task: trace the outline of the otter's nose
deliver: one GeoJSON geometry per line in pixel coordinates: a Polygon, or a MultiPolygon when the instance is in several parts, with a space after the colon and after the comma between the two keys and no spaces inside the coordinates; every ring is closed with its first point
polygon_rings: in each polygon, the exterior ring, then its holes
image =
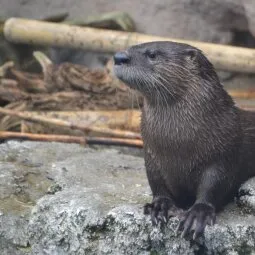
{"type": "Polygon", "coordinates": [[[126,52],[117,52],[114,56],[114,64],[117,65],[125,64],[129,62],[130,60],[130,59],[126,52]]]}

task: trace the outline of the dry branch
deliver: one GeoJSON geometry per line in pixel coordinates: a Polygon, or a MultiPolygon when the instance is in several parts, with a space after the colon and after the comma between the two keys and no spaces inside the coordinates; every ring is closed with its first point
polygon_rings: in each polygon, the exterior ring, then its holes
{"type": "MultiPolygon", "coordinates": [[[[56,118],[79,124],[79,125],[88,126],[105,127],[113,129],[127,130],[135,132],[140,132],[140,111],[132,110],[126,110],[120,111],[51,111],[30,112],[34,115],[44,116],[50,118],[56,118]]],[[[73,130],[66,128],[60,128],[59,126],[47,125],[26,121],[22,121],[21,126],[21,131],[29,133],[64,134],[80,135],[77,130],[73,130]]]]}
{"type": "Polygon", "coordinates": [[[76,143],[84,145],[88,144],[89,145],[113,145],[122,146],[133,147],[142,148],[143,144],[142,140],[138,139],[122,139],[118,138],[100,137],[86,137],[88,138],[75,136],[59,135],[37,134],[24,133],[12,132],[0,131],[0,140],[13,140],[11,139],[20,140],[40,141],[49,142],[55,142],[72,143],[76,143]]]}
{"type": "Polygon", "coordinates": [[[16,43],[22,43],[40,45],[65,47],[99,51],[115,52],[136,44],[151,41],[171,41],[187,43],[201,49],[207,56],[217,69],[248,73],[255,73],[255,50],[241,47],[236,47],[224,45],[168,38],[128,32],[99,29],[84,27],[72,26],[65,24],[59,24],[47,22],[16,18],[12,18],[7,20],[4,26],[4,34],[7,40],[16,43]]]}
{"type": "Polygon", "coordinates": [[[128,131],[116,130],[106,128],[92,127],[79,125],[66,121],[58,119],[44,117],[42,116],[34,115],[28,112],[24,113],[11,110],[0,107],[0,113],[7,115],[11,115],[20,118],[24,120],[42,123],[45,123],[59,126],[63,127],[67,127],[71,129],[77,129],[85,132],[94,132],[103,135],[114,137],[122,138],[139,139],[141,138],[141,134],[128,131]]]}
{"type": "Polygon", "coordinates": [[[113,138],[109,138],[111,139],[104,137],[89,137],[85,140],[87,140],[87,144],[92,145],[100,144],[101,145],[112,145],[121,146],[134,147],[141,148],[143,147],[143,143],[141,139],[127,139],[113,138]]]}

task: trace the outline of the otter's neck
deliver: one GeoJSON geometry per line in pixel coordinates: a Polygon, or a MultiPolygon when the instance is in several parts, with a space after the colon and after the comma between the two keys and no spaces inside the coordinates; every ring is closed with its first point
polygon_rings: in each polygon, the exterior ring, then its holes
{"type": "Polygon", "coordinates": [[[188,96],[168,105],[157,105],[153,104],[145,98],[142,116],[141,131],[144,142],[145,151],[149,149],[155,154],[165,156],[170,162],[173,167],[193,168],[194,164],[204,160],[209,160],[214,155],[222,153],[232,147],[240,133],[239,128],[239,119],[238,112],[231,98],[223,88],[211,95],[204,95],[197,91],[197,94],[188,96]]]}
{"type": "Polygon", "coordinates": [[[210,132],[213,128],[217,129],[221,128],[221,124],[226,125],[218,121],[227,117],[235,119],[235,107],[232,99],[223,88],[220,84],[207,84],[197,84],[195,88],[193,83],[183,96],[175,100],[171,96],[166,99],[162,99],[162,103],[157,103],[155,99],[145,98],[144,100],[143,119],[148,125],[150,129],[160,132],[172,132],[173,135],[184,136],[190,135],[190,137],[194,136],[196,132],[203,130],[210,132]]]}
{"type": "Polygon", "coordinates": [[[176,92],[170,94],[165,91],[157,92],[157,90],[153,96],[149,95],[145,95],[145,104],[151,108],[160,108],[160,109],[172,107],[178,107],[179,105],[183,108],[186,104],[187,108],[185,111],[191,106],[194,107],[201,107],[202,104],[204,108],[225,107],[233,107],[234,103],[232,99],[224,89],[220,83],[217,77],[216,78],[208,81],[203,79],[194,81],[187,82],[184,86],[181,84],[168,84],[169,90],[176,90],[176,92]],[[178,87],[179,91],[177,91],[178,87]]]}

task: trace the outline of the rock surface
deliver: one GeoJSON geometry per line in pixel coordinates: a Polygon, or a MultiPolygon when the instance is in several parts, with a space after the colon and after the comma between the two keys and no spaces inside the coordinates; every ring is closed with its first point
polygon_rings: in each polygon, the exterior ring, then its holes
{"type": "Polygon", "coordinates": [[[255,254],[255,215],[254,194],[255,179],[249,180],[240,190],[239,206],[233,203],[228,205],[223,212],[219,213],[217,224],[206,229],[205,236],[196,242],[179,238],[174,232],[178,223],[178,218],[171,219],[166,229],[153,228],[148,217],[143,216],[142,205],[151,199],[150,190],[148,186],[142,157],[131,155],[137,152],[122,149],[94,148],[86,148],[73,144],[68,144],[12,141],[0,145],[0,192],[0,248],[1,254],[23,255],[44,254],[58,255],[71,254],[156,254],[255,254]]]}

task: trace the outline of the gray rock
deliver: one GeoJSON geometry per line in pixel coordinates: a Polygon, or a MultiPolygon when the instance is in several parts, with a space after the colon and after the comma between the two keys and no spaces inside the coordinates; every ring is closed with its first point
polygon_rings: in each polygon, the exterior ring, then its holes
{"type": "MultiPolygon", "coordinates": [[[[21,16],[31,18],[38,18],[51,15],[55,13],[68,11],[70,14],[70,18],[73,18],[77,20],[102,13],[111,12],[115,10],[128,12],[134,20],[138,31],[151,34],[202,40],[207,41],[229,41],[230,31],[220,31],[214,24],[210,24],[196,13],[190,12],[193,1],[189,0],[157,0],[153,1],[149,0],[142,0],[138,2],[134,0],[127,0],[119,1],[109,0],[111,1],[98,0],[78,1],[74,5],[72,0],[56,0],[52,1],[44,0],[27,0],[23,1],[11,0],[8,1],[0,0],[1,9],[0,12],[0,16],[21,16]]],[[[204,2],[210,2],[209,0],[204,2]]]]}
{"type": "Polygon", "coordinates": [[[254,1],[252,0],[242,0],[242,3],[244,7],[245,13],[248,23],[249,30],[250,30],[254,37],[255,37],[255,14],[254,1]]]}
{"type": "Polygon", "coordinates": [[[137,156],[131,155],[132,151],[97,147],[93,149],[73,144],[69,144],[30,142],[13,142],[0,144],[0,167],[1,171],[0,180],[1,193],[0,202],[0,246],[1,254],[25,255],[44,254],[58,255],[73,254],[142,254],[237,254],[255,254],[255,211],[248,209],[254,207],[255,192],[254,194],[255,179],[250,180],[241,187],[237,205],[231,202],[218,216],[217,225],[206,228],[205,235],[196,242],[183,239],[175,232],[178,222],[178,218],[172,218],[165,229],[152,227],[149,217],[144,216],[142,210],[143,204],[152,199],[145,174],[143,159],[137,156]]]}
{"type": "Polygon", "coordinates": [[[239,195],[238,202],[243,208],[246,212],[255,214],[255,178],[252,178],[242,185],[239,190],[239,195]]]}

